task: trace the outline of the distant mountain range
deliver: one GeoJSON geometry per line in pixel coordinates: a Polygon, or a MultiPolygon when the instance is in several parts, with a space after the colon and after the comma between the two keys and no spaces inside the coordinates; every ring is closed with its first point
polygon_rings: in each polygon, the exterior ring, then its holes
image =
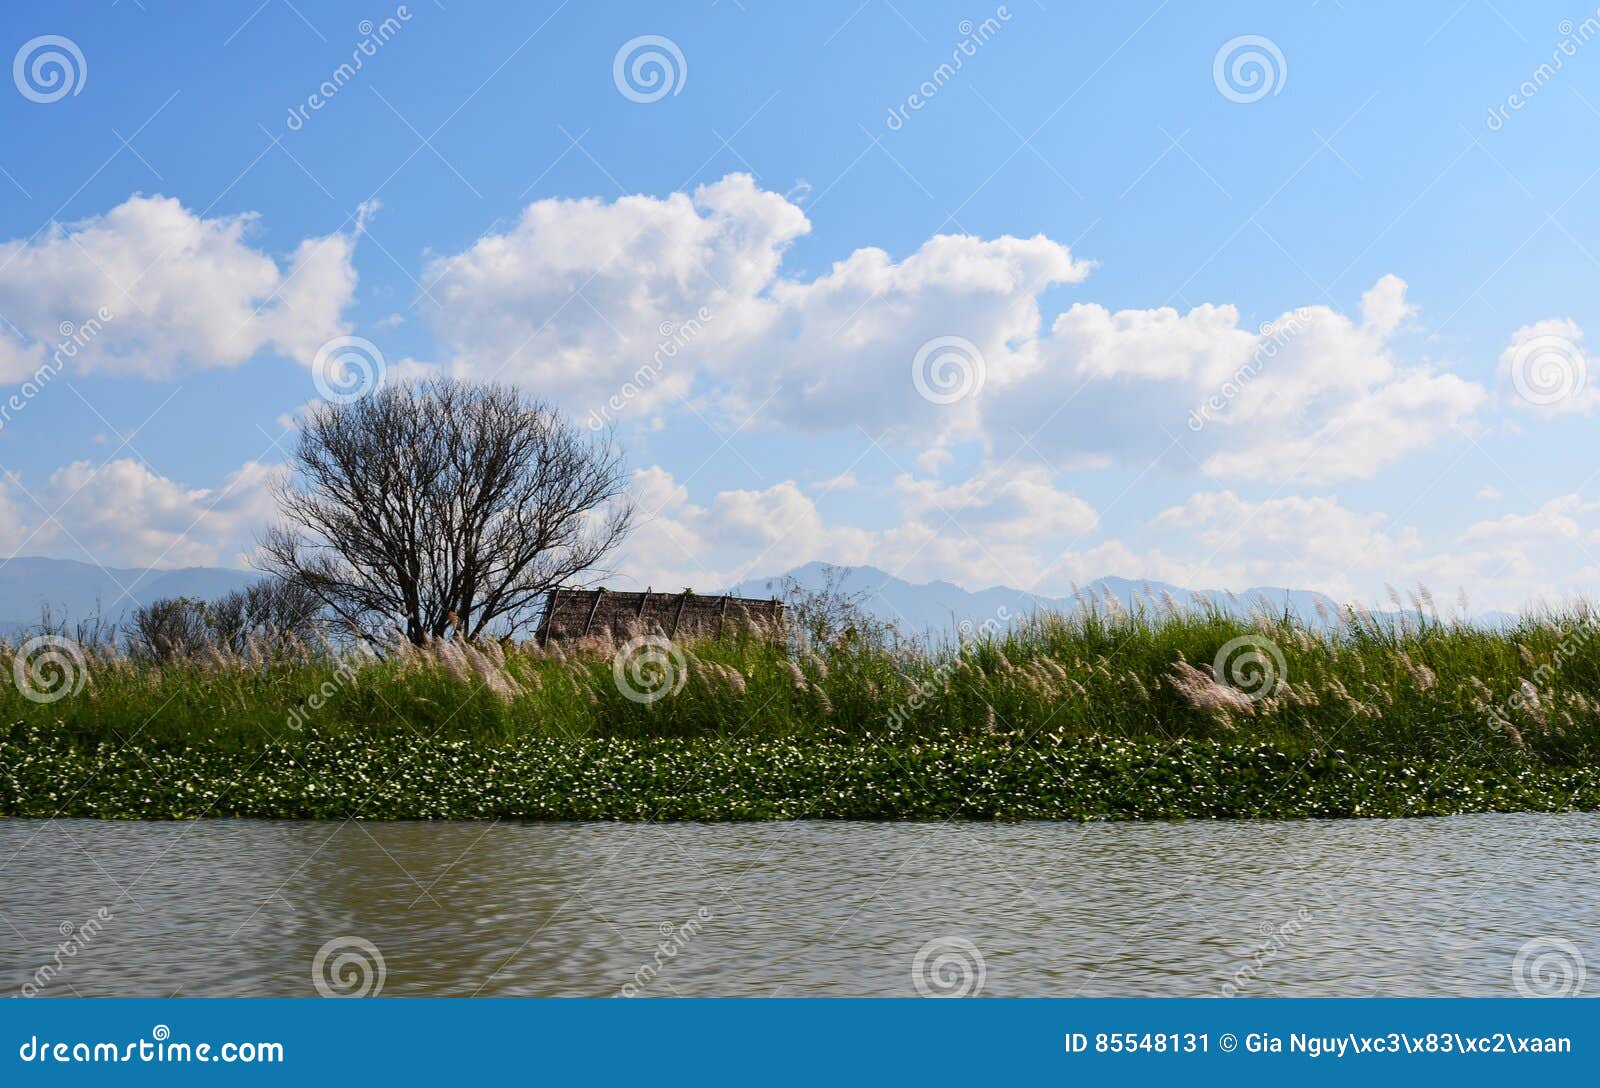
{"type": "MultiPolygon", "coordinates": [[[[961,624],[980,626],[1002,614],[1017,618],[1039,611],[1073,612],[1091,600],[1103,604],[1110,597],[1125,611],[1162,609],[1168,599],[1186,610],[1207,601],[1230,614],[1243,616],[1264,610],[1274,614],[1291,614],[1310,626],[1337,624],[1345,613],[1341,603],[1319,592],[1273,587],[1255,587],[1239,592],[1193,590],[1166,583],[1105,576],[1082,587],[1076,597],[1049,597],[1002,586],[972,592],[945,581],[913,584],[871,566],[835,568],[839,588],[846,593],[862,595],[863,605],[879,619],[892,622],[907,634],[949,632],[961,624]]],[[[791,578],[802,587],[813,590],[825,585],[830,567],[814,561],[775,578],[748,579],[728,590],[738,596],[769,597],[784,578],[791,578]]],[[[1511,613],[1496,612],[1474,617],[1474,623],[1490,626],[1516,620],[1511,613]]],[[[1378,618],[1396,619],[1403,613],[1374,612],[1378,618]]]]}
{"type": "MultiPolygon", "coordinates": [[[[917,585],[870,566],[833,568],[839,590],[852,595],[861,594],[863,606],[880,619],[895,623],[904,633],[917,634],[954,630],[959,624],[981,625],[997,617],[1019,618],[1035,612],[1073,612],[1091,601],[1101,604],[1113,598],[1123,610],[1162,608],[1168,597],[1180,608],[1196,607],[1204,598],[1227,611],[1243,615],[1264,608],[1275,613],[1288,612],[1315,626],[1343,613],[1337,601],[1317,592],[1257,586],[1239,593],[1197,591],[1161,582],[1142,582],[1114,577],[1100,578],[1082,587],[1076,597],[1049,597],[1003,586],[971,591],[941,580],[917,585]]],[[[815,591],[826,583],[830,566],[814,561],[775,578],[749,579],[728,590],[738,596],[770,596],[785,578],[815,591]]]]}
{"type": "Polygon", "coordinates": [[[135,568],[106,568],[78,561],[32,557],[19,557],[0,561],[0,633],[13,633],[39,625],[42,610],[48,608],[56,620],[72,624],[97,617],[106,622],[119,623],[134,610],[159,598],[182,597],[210,600],[245,586],[262,576],[254,571],[204,567],[173,569],[135,568]]]}
{"type": "MultiPolygon", "coordinates": [[[[1241,615],[1263,608],[1275,613],[1288,612],[1315,626],[1342,614],[1341,604],[1318,592],[1261,586],[1236,593],[1193,590],[1169,584],[1108,577],[1084,585],[1077,597],[1049,597],[1003,586],[973,592],[942,580],[915,585],[872,566],[837,567],[839,586],[845,593],[861,593],[865,606],[877,617],[894,623],[906,634],[951,632],[961,623],[980,625],[1001,616],[1019,617],[1038,611],[1074,611],[1085,601],[1113,599],[1129,612],[1140,606],[1160,608],[1168,597],[1180,607],[1195,607],[1204,598],[1224,610],[1241,615]]],[[[118,624],[136,608],[161,598],[180,596],[210,601],[262,577],[255,571],[206,567],[174,569],[106,568],[78,561],[31,557],[0,560],[0,635],[37,627],[44,607],[69,624],[95,617],[118,624]]],[[[810,590],[825,584],[830,566],[815,561],[773,578],[748,579],[726,590],[740,596],[768,597],[783,578],[788,577],[810,590]]],[[[1478,624],[1495,625],[1515,619],[1510,613],[1491,613],[1474,618],[1478,624]]]]}

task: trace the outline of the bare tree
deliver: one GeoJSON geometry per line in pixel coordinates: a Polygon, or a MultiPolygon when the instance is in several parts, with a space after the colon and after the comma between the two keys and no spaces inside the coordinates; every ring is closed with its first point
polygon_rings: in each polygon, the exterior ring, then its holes
{"type": "Polygon", "coordinates": [[[511,387],[438,380],[421,385],[389,384],[353,403],[315,405],[302,423],[291,476],[276,492],[285,523],[263,541],[261,565],[268,571],[304,585],[358,630],[399,622],[414,643],[454,631],[474,638],[492,625],[515,627],[527,622],[545,594],[591,570],[620,542],[632,518],[621,455],[609,435],[586,436],[545,403],[526,399],[511,387]]]}
{"type": "Polygon", "coordinates": [[[162,598],[135,609],[128,632],[129,650],[136,660],[165,663],[198,653],[210,643],[205,621],[205,607],[202,602],[186,598],[162,598]]]}
{"type": "Polygon", "coordinates": [[[281,647],[294,642],[315,642],[324,630],[324,602],[310,587],[297,580],[267,577],[208,603],[203,608],[208,635],[218,647],[243,654],[251,638],[281,647]]]}
{"type": "Polygon", "coordinates": [[[768,591],[783,602],[791,631],[818,645],[827,645],[845,641],[861,641],[874,645],[889,645],[898,633],[893,624],[879,619],[871,608],[872,590],[848,588],[849,569],[827,564],[821,568],[822,580],[820,585],[808,586],[792,575],[766,582],[768,591]]]}

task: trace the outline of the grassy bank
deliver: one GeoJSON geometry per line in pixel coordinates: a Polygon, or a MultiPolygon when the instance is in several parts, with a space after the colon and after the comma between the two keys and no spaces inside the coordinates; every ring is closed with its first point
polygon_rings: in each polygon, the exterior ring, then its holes
{"type": "MultiPolygon", "coordinates": [[[[1433,621],[1400,625],[1352,619],[1334,631],[1268,618],[1249,624],[1217,614],[1049,617],[945,647],[870,644],[848,636],[802,650],[744,638],[627,652],[608,640],[550,652],[529,645],[445,645],[380,655],[336,655],[293,646],[210,653],[163,663],[135,661],[102,646],[60,656],[67,673],[42,703],[26,682],[0,692],[0,814],[182,818],[196,815],[726,819],[735,818],[1104,817],[1393,815],[1600,806],[1600,643],[1588,612],[1579,611],[1493,632],[1433,621]]],[[[49,688],[49,673],[28,657],[22,668],[49,688]]]]}

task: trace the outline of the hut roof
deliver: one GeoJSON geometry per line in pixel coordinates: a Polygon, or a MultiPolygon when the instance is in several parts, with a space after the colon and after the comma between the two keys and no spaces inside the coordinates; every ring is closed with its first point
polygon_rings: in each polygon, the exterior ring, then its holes
{"type": "Polygon", "coordinates": [[[778,631],[783,621],[783,604],[777,600],[736,597],[729,595],[704,596],[687,589],[679,593],[625,592],[602,589],[589,590],[558,589],[550,592],[536,636],[539,643],[611,632],[614,636],[657,632],[672,637],[717,637],[741,626],[778,631]]]}

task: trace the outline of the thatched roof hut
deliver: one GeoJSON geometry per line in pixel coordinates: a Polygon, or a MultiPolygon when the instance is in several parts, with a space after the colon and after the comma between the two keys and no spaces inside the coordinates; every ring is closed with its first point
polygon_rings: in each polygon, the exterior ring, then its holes
{"type": "Polygon", "coordinates": [[[730,595],[706,596],[687,590],[676,594],[645,592],[620,592],[602,589],[588,590],[561,589],[550,592],[535,638],[542,645],[558,640],[605,634],[626,637],[636,634],[658,633],[673,637],[719,637],[743,627],[776,636],[782,631],[783,605],[779,600],[735,597],[730,595]]]}

